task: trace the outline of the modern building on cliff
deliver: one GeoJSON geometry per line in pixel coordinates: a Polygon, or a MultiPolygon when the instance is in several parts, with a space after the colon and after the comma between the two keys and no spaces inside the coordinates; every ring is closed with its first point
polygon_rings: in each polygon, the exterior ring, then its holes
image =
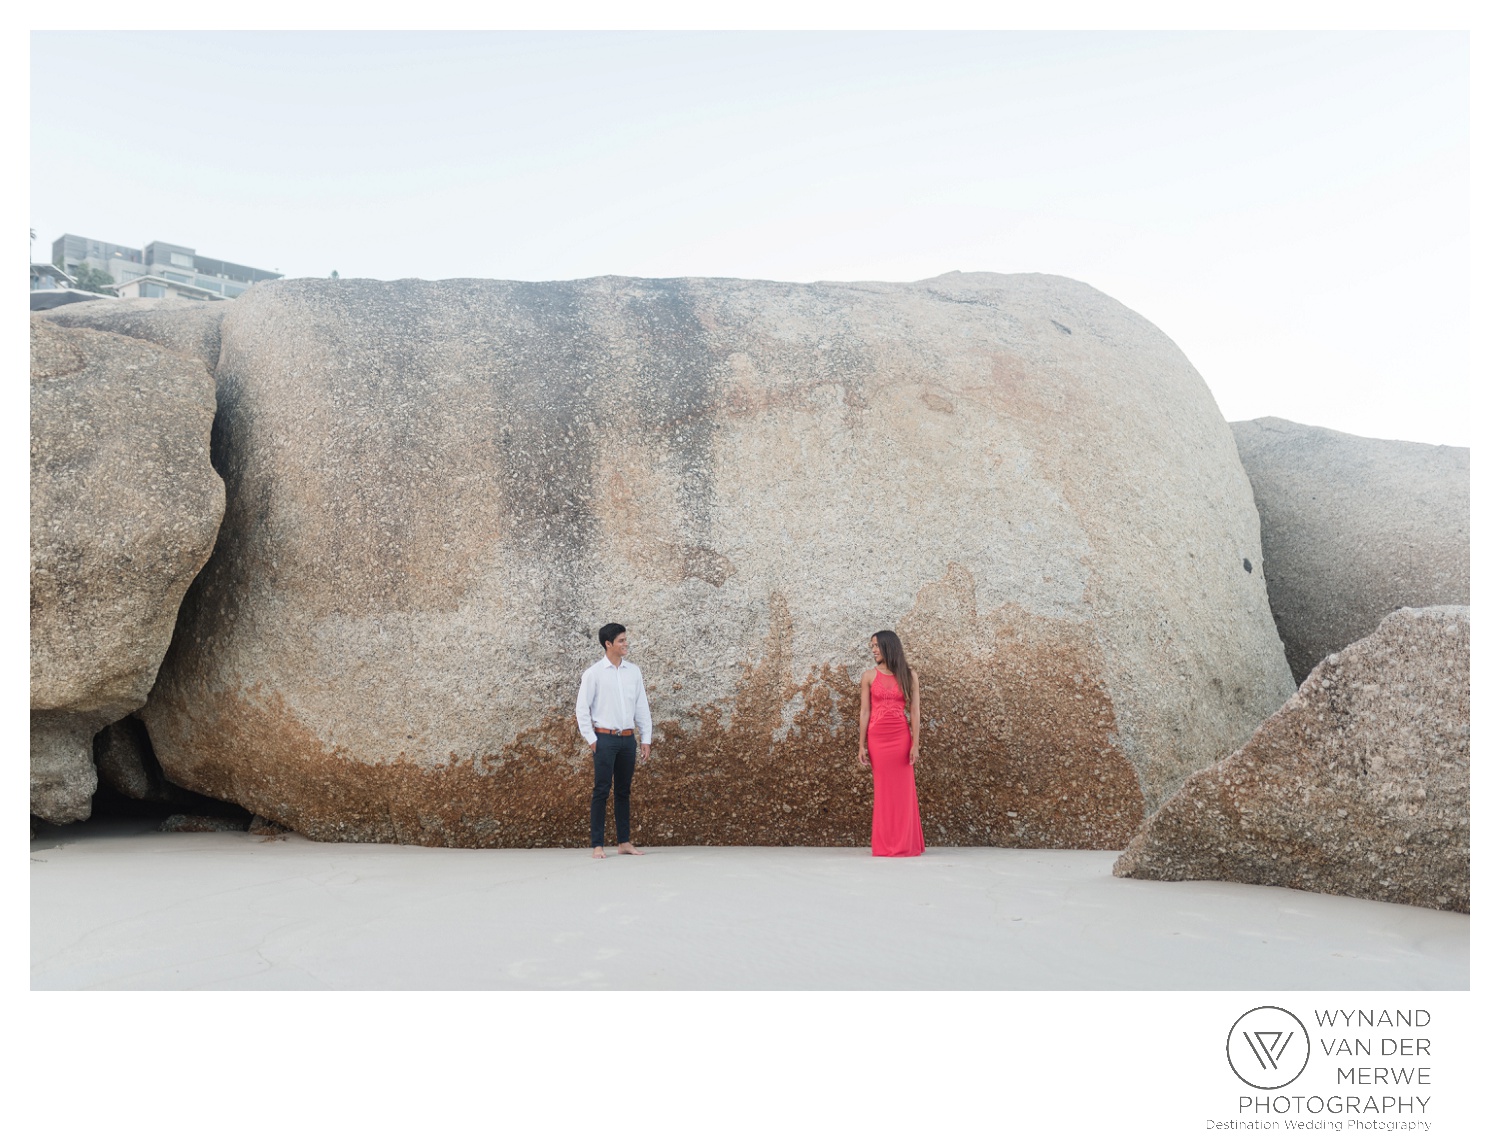
{"type": "Polygon", "coordinates": [[[98,299],[104,295],[96,292],[78,288],[72,277],[57,267],[48,263],[32,262],[30,268],[30,284],[29,307],[31,311],[44,311],[63,305],[98,299]]]}
{"type": "Polygon", "coordinates": [[[141,249],[66,233],[52,243],[53,263],[72,275],[82,264],[108,273],[113,277],[117,294],[122,297],[155,297],[178,296],[193,299],[229,299],[237,296],[255,282],[280,278],[282,274],[199,255],[192,248],[156,241],[141,249]]]}

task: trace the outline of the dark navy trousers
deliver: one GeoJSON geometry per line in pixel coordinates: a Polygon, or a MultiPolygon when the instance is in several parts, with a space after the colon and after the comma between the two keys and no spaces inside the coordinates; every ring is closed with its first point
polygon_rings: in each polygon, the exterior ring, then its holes
{"type": "Polygon", "coordinates": [[[603,847],[607,799],[613,782],[617,844],[625,844],[630,838],[630,788],[636,764],[637,749],[636,738],[599,734],[593,755],[595,778],[590,811],[590,827],[591,847],[603,847]]]}

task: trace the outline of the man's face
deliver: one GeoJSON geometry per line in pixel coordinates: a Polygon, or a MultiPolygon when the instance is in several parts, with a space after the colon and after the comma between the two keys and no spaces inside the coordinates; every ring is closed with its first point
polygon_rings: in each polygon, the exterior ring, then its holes
{"type": "Polygon", "coordinates": [[[628,651],[628,634],[622,633],[611,642],[606,644],[606,654],[615,660],[623,659],[628,651]]]}

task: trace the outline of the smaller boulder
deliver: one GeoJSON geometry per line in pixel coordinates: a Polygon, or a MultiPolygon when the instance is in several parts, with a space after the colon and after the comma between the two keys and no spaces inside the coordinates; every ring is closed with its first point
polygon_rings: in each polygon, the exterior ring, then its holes
{"type": "Polygon", "coordinates": [[[1216,880],[1290,887],[1467,913],[1470,907],[1469,680],[1470,618],[1467,606],[1399,610],[1386,618],[1372,635],[1321,661],[1291,699],[1234,754],[1194,774],[1144,824],[1113,866],[1117,876],[1166,880],[1216,880]]]}
{"type": "Polygon", "coordinates": [[[30,657],[32,813],[55,824],[86,819],[97,782],[91,741],[97,731],[144,704],[171,639],[181,599],[213,549],[225,502],[223,483],[210,464],[210,433],[216,407],[214,379],[200,363],[143,341],[86,329],[72,329],[35,317],[31,318],[30,437],[30,657]]]}
{"type": "Polygon", "coordinates": [[[95,737],[93,743],[94,761],[101,783],[120,795],[136,800],[166,801],[166,782],[154,758],[144,724],[134,717],[126,717],[103,728],[95,737]]]}
{"type": "Polygon", "coordinates": [[[213,549],[225,502],[224,485],[209,460],[210,432],[216,406],[213,378],[197,363],[137,340],[86,330],[63,330],[32,318],[30,509],[31,708],[96,714],[95,731],[144,704],[171,638],[182,597],[213,549]]]}
{"type": "Polygon", "coordinates": [[[92,755],[92,739],[100,726],[98,717],[61,710],[32,710],[30,720],[30,810],[33,815],[53,824],[66,824],[88,819],[98,781],[92,755]]]}
{"type": "Polygon", "coordinates": [[[1267,596],[1294,679],[1300,684],[1320,660],[1374,631],[1384,617],[1398,609],[1470,604],[1469,531],[1470,496],[1469,449],[1362,437],[1271,417],[1230,424],[1260,515],[1267,596]]]}

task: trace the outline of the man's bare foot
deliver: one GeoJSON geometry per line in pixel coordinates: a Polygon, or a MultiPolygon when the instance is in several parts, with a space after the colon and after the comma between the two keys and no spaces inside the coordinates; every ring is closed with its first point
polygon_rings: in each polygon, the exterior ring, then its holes
{"type": "Polygon", "coordinates": [[[643,854],[628,841],[619,845],[618,851],[621,855],[638,855],[643,854]]]}
{"type": "Polygon", "coordinates": [[[592,857],[595,859],[606,859],[603,847],[595,847],[592,853],[592,857]]]}

